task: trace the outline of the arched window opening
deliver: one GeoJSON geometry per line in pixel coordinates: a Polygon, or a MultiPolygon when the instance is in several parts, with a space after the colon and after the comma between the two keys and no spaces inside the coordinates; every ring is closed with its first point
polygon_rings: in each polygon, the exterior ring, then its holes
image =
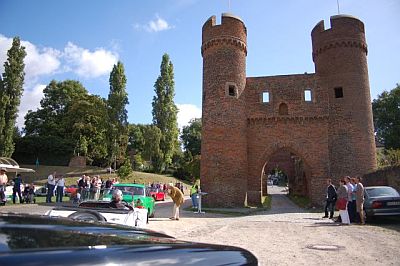
{"type": "Polygon", "coordinates": [[[279,115],[288,115],[288,107],[286,103],[281,103],[279,106],[279,115]]]}

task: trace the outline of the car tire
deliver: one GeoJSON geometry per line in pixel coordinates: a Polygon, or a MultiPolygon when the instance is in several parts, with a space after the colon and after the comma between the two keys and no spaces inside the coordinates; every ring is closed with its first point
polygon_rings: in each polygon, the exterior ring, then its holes
{"type": "Polygon", "coordinates": [[[100,213],[92,211],[78,211],[68,216],[68,218],[75,220],[82,221],[90,221],[99,222],[106,221],[105,219],[100,213]]]}

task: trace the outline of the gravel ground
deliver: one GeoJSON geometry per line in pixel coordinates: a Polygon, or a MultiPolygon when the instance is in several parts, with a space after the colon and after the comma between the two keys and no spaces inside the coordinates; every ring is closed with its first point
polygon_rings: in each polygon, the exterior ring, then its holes
{"type": "MultiPolygon", "coordinates": [[[[211,213],[199,214],[188,211],[181,211],[181,219],[177,221],[172,221],[167,218],[171,216],[172,204],[169,200],[157,203],[156,218],[151,219],[148,228],[154,230],[163,232],[182,240],[237,246],[242,247],[252,252],[259,260],[260,265],[330,265],[334,264],[345,265],[400,265],[400,224],[392,224],[386,225],[376,224],[363,226],[359,225],[342,226],[328,219],[322,219],[322,213],[309,213],[295,206],[283,193],[279,187],[272,187],[268,190],[272,195],[272,210],[257,213],[252,215],[236,217],[211,213]]],[[[37,214],[43,214],[54,206],[22,205],[18,204],[0,207],[0,212],[17,212],[37,214]]],[[[185,206],[190,206],[190,200],[186,200],[185,206]]]]}
{"type": "MultiPolygon", "coordinates": [[[[395,226],[395,230],[372,225],[358,225],[342,226],[328,219],[322,219],[322,213],[306,213],[288,200],[279,187],[269,188],[272,198],[272,206],[271,210],[247,216],[233,217],[208,213],[204,214],[195,214],[185,211],[181,215],[180,221],[168,221],[172,209],[163,209],[164,212],[157,213],[157,217],[165,217],[156,219],[149,224],[150,229],[162,231],[179,239],[191,241],[230,245],[242,247],[252,252],[259,260],[260,265],[396,265],[400,265],[400,255],[399,251],[400,243],[400,226],[395,226]]],[[[185,205],[190,205],[188,200],[185,205]]]]}

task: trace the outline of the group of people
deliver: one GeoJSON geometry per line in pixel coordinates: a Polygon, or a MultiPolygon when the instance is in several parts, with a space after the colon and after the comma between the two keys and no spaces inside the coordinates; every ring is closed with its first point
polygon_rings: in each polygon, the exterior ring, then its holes
{"type": "Polygon", "coordinates": [[[113,184],[119,183],[117,178],[109,178],[104,181],[97,175],[92,177],[84,174],[81,178],[77,180],[77,184],[78,188],[74,194],[70,196],[74,201],[79,202],[79,201],[89,199],[98,200],[100,196],[110,190],[113,184]]]}
{"type": "MultiPolygon", "coordinates": [[[[33,183],[29,184],[29,183],[24,184],[22,178],[21,174],[17,174],[16,177],[11,180],[11,183],[13,187],[13,191],[12,198],[14,204],[16,203],[16,199],[18,195],[19,203],[23,203],[24,202],[29,203],[33,202],[34,198],[34,187],[33,183]]],[[[6,201],[6,197],[5,193],[6,187],[9,181],[7,175],[7,171],[5,168],[1,168],[3,169],[0,169],[0,201],[5,203],[6,201]]]]}
{"type": "Polygon", "coordinates": [[[48,176],[47,181],[47,188],[46,203],[52,203],[52,198],[55,194],[56,198],[56,202],[62,202],[64,194],[65,180],[64,176],[63,175],[59,175],[58,176],[56,172],[54,172],[48,176]]]}
{"type": "Polygon", "coordinates": [[[363,207],[364,201],[364,187],[362,183],[361,177],[352,178],[348,176],[344,176],[346,177],[341,178],[339,187],[336,189],[332,182],[331,178],[327,180],[326,200],[325,209],[325,214],[322,218],[333,218],[335,209],[336,208],[338,209],[340,215],[337,221],[347,225],[351,223],[356,223],[365,224],[365,220],[363,207]]]}

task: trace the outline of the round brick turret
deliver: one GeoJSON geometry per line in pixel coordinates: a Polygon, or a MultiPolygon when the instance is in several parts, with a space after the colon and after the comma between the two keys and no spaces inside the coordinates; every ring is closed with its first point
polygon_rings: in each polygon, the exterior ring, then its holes
{"type": "Polygon", "coordinates": [[[325,29],[323,21],[319,22],[312,31],[313,58],[319,85],[327,92],[329,119],[329,136],[328,145],[330,160],[329,172],[332,177],[338,178],[345,175],[361,175],[376,169],[376,159],[369,80],[367,62],[367,46],[365,36],[364,24],[355,17],[345,15],[331,16],[331,29],[325,29]]]}
{"type": "Polygon", "coordinates": [[[213,207],[228,207],[243,206],[246,200],[247,182],[247,149],[246,128],[245,101],[243,92],[246,85],[246,58],[247,52],[246,35],[246,28],[241,19],[233,15],[224,13],[220,25],[216,25],[216,19],[214,15],[203,24],[201,53],[203,57],[203,94],[202,135],[201,186],[203,191],[210,193],[202,199],[205,205],[213,207]]]}

